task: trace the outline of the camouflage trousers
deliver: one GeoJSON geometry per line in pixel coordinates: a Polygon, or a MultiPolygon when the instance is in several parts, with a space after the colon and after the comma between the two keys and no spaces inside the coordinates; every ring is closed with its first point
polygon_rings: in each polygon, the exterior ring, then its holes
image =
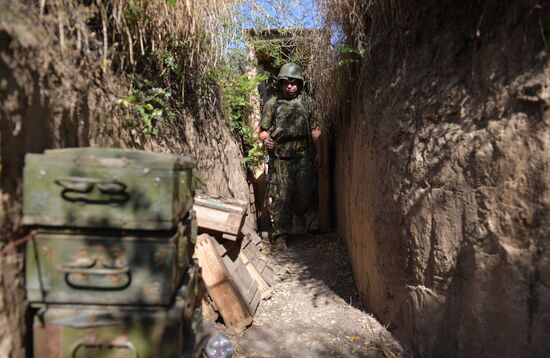
{"type": "Polygon", "coordinates": [[[294,214],[299,215],[304,215],[310,207],[315,194],[316,186],[316,178],[312,161],[310,156],[305,156],[300,158],[286,159],[282,159],[278,158],[273,161],[273,171],[271,179],[270,195],[271,199],[270,212],[272,223],[272,236],[277,237],[283,235],[289,234],[292,228],[294,214]]]}

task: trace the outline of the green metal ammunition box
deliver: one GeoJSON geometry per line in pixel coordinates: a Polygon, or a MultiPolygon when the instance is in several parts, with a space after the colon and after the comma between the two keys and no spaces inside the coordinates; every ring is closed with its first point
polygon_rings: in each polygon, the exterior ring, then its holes
{"type": "Polygon", "coordinates": [[[140,151],[94,148],[73,148],[69,149],[48,150],[43,154],[27,154],[25,161],[23,192],[23,224],[35,226],[52,226],[68,228],[108,228],[142,230],[169,230],[174,228],[179,220],[191,209],[193,202],[192,173],[195,163],[190,157],[140,151]]]}
{"type": "Polygon", "coordinates": [[[191,264],[195,238],[193,232],[195,224],[193,214],[187,219],[180,223],[177,231],[167,232],[140,232],[136,231],[122,232],[89,231],[84,232],[68,231],[39,231],[27,245],[26,258],[26,285],[29,302],[93,304],[150,305],[167,305],[172,302],[181,282],[181,278],[191,264]]]}
{"type": "Polygon", "coordinates": [[[33,306],[39,310],[34,318],[33,331],[33,354],[35,358],[98,357],[104,358],[121,357],[196,357],[199,349],[194,331],[200,319],[200,290],[197,275],[193,275],[184,286],[184,292],[179,294],[173,306],[167,308],[108,306],[80,306],[76,305],[66,306],[61,305],[33,306]]]}

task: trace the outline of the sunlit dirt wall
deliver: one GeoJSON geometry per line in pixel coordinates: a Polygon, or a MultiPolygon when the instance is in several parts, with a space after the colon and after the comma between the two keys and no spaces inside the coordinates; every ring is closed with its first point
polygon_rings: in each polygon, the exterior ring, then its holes
{"type": "Polygon", "coordinates": [[[336,168],[338,227],[348,243],[357,284],[370,309],[421,357],[542,357],[550,351],[550,10],[548,2],[526,1],[487,2],[483,1],[400,1],[386,14],[371,21],[367,67],[351,100],[351,115],[336,133],[336,168]]]}

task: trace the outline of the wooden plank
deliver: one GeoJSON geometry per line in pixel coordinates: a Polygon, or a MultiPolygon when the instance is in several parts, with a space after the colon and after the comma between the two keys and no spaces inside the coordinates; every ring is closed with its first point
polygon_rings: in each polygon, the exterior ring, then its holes
{"type": "Polygon", "coordinates": [[[210,236],[203,234],[197,237],[196,246],[194,255],[199,259],[199,265],[202,269],[202,276],[205,283],[210,286],[226,280],[226,273],[218,253],[216,249],[210,241],[210,236]]]}
{"type": "Polygon", "coordinates": [[[255,313],[261,299],[261,292],[258,284],[254,278],[250,274],[248,270],[240,258],[239,256],[233,261],[229,256],[223,257],[224,261],[232,261],[232,268],[230,271],[231,280],[235,285],[247,306],[248,311],[252,316],[255,313]]]}
{"type": "Polygon", "coordinates": [[[254,184],[250,181],[248,181],[249,192],[248,197],[248,209],[247,211],[249,215],[246,216],[245,221],[247,226],[249,225],[255,228],[257,227],[257,222],[258,216],[257,207],[255,199],[254,184]]]}
{"type": "Polygon", "coordinates": [[[257,247],[258,251],[261,251],[264,246],[264,241],[258,234],[255,229],[251,227],[248,223],[249,222],[245,222],[245,223],[241,229],[241,233],[243,234],[243,247],[247,245],[251,242],[257,247]]]}
{"type": "Polygon", "coordinates": [[[259,285],[249,273],[245,265],[239,257],[239,252],[240,246],[232,242],[225,242],[223,245],[214,239],[211,241],[221,255],[221,258],[226,270],[229,274],[231,281],[240,294],[247,306],[248,311],[252,316],[255,312],[261,299],[261,292],[259,289],[259,285]],[[226,248],[225,243],[228,244],[226,248]]]}
{"type": "Polygon", "coordinates": [[[245,223],[242,228],[241,231],[242,233],[245,237],[250,236],[250,237],[254,235],[255,233],[257,237],[257,235],[255,230],[247,223],[245,223]]]}
{"type": "Polygon", "coordinates": [[[194,205],[194,209],[196,214],[198,227],[216,231],[223,233],[227,233],[236,236],[239,234],[241,226],[244,220],[244,215],[229,213],[211,208],[194,205]]]}
{"type": "Polygon", "coordinates": [[[261,297],[263,300],[267,299],[271,297],[273,292],[273,288],[267,283],[252,263],[246,256],[242,251],[239,256],[244,264],[250,275],[257,283],[259,289],[261,293],[261,297]]]}
{"type": "Polygon", "coordinates": [[[272,268],[267,264],[267,260],[263,258],[258,247],[262,243],[255,244],[254,241],[249,238],[245,237],[241,247],[241,251],[248,259],[255,268],[256,271],[262,276],[263,280],[271,286],[274,280],[274,272],[272,268]]]}
{"type": "Polygon", "coordinates": [[[195,252],[202,270],[202,276],[208,292],[223,319],[225,324],[235,329],[240,330],[245,328],[252,323],[252,317],[248,311],[247,304],[241,296],[230,276],[219,254],[213,239],[209,235],[203,234],[197,237],[195,252]]]}
{"type": "Polygon", "coordinates": [[[271,223],[268,208],[264,206],[266,184],[266,180],[265,173],[261,172],[257,177],[249,176],[249,179],[253,186],[254,190],[254,198],[256,213],[256,224],[259,230],[266,231],[270,229],[271,223]]]}
{"type": "Polygon", "coordinates": [[[229,234],[227,233],[223,233],[222,235],[222,239],[233,241],[237,241],[238,236],[229,234]]]}
{"type": "Polygon", "coordinates": [[[220,313],[226,325],[231,327],[236,330],[243,330],[251,324],[253,320],[246,308],[243,304],[237,303],[241,298],[233,287],[228,284],[222,284],[222,285],[209,288],[208,290],[211,296],[218,307],[220,313]]]}
{"type": "Polygon", "coordinates": [[[226,198],[218,196],[211,194],[203,193],[195,196],[194,201],[195,205],[216,209],[216,210],[240,214],[242,215],[246,212],[247,206],[247,202],[233,198],[226,198]]]}
{"type": "Polygon", "coordinates": [[[198,221],[199,220],[204,220],[222,223],[225,223],[229,218],[231,213],[213,208],[199,205],[195,203],[194,208],[196,211],[198,221]]]}
{"type": "Polygon", "coordinates": [[[262,260],[255,260],[251,262],[253,263],[253,264],[261,275],[268,285],[272,286],[274,282],[275,278],[275,273],[272,267],[268,265],[266,261],[262,260]]]}
{"type": "Polygon", "coordinates": [[[262,240],[260,236],[256,234],[251,236],[251,241],[252,241],[254,245],[258,246],[258,245],[262,244],[262,240]]]}
{"type": "Polygon", "coordinates": [[[225,243],[227,242],[240,243],[241,235],[235,235],[223,232],[221,232],[218,230],[209,229],[204,227],[199,227],[198,229],[198,233],[201,234],[207,234],[215,238],[219,241],[225,243]]]}

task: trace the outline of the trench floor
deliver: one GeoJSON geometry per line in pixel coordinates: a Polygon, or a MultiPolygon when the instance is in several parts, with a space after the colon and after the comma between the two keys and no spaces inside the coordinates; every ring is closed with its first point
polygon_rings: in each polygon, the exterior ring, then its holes
{"type": "Polygon", "coordinates": [[[345,243],[335,233],[324,235],[303,235],[290,241],[287,249],[282,252],[268,246],[264,251],[276,273],[272,298],[260,302],[253,324],[246,331],[237,333],[218,323],[218,328],[224,330],[233,343],[234,357],[383,357],[388,358],[409,356],[392,336],[390,332],[375,319],[361,301],[354,283],[350,264],[345,243]]]}

